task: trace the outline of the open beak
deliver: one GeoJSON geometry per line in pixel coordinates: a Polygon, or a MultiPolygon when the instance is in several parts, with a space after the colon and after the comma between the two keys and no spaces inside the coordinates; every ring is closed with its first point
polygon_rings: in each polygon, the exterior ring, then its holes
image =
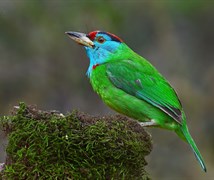
{"type": "Polygon", "coordinates": [[[77,32],[73,32],[69,31],[70,32],[65,32],[70,38],[79,44],[85,46],[92,48],[94,47],[94,43],[85,35],[87,34],[77,32]]]}

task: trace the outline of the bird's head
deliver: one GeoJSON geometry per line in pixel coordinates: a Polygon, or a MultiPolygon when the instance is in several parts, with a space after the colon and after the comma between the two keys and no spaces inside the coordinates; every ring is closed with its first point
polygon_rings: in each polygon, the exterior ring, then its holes
{"type": "Polygon", "coordinates": [[[117,59],[121,57],[121,50],[126,46],[120,38],[115,35],[108,32],[98,31],[93,31],[87,34],[76,32],[66,32],[67,35],[72,39],[78,43],[78,44],[83,45],[86,50],[87,56],[89,57],[90,61],[89,74],[93,67],[93,66],[102,64],[112,60],[117,59]]]}

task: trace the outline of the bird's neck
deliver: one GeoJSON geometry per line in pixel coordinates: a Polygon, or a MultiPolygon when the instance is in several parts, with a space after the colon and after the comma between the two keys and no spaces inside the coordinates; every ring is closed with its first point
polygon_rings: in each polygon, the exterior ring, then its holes
{"type": "Polygon", "coordinates": [[[110,58],[114,55],[110,52],[105,50],[102,50],[102,51],[98,49],[96,50],[97,49],[92,50],[90,49],[86,49],[86,52],[88,57],[90,61],[90,62],[86,75],[90,78],[92,71],[97,68],[97,66],[101,65],[108,62],[110,58]]]}
{"type": "Polygon", "coordinates": [[[90,78],[92,71],[96,69],[100,64],[97,63],[97,64],[90,63],[90,64],[86,73],[86,75],[90,78]]]}
{"type": "Polygon", "coordinates": [[[119,61],[124,59],[128,59],[132,57],[134,53],[128,46],[123,43],[120,47],[119,45],[116,51],[110,51],[108,48],[108,50],[96,48],[94,49],[89,48],[85,48],[86,50],[87,55],[90,60],[90,61],[89,67],[86,74],[90,78],[92,72],[99,66],[103,64],[104,64],[115,61],[119,61]]]}

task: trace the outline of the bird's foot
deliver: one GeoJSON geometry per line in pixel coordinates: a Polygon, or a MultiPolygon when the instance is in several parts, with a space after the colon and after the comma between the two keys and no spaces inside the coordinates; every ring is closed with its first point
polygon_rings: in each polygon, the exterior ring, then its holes
{"type": "Polygon", "coordinates": [[[143,127],[147,127],[156,126],[158,124],[153,120],[152,120],[148,122],[139,122],[139,124],[143,127]]]}

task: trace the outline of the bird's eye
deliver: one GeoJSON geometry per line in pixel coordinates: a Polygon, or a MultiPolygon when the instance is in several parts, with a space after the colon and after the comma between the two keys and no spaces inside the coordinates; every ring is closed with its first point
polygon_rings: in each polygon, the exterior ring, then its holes
{"type": "Polygon", "coordinates": [[[97,42],[101,43],[101,44],[105,42],[105,39],[101,36],[97,38],[97,42]]]}

